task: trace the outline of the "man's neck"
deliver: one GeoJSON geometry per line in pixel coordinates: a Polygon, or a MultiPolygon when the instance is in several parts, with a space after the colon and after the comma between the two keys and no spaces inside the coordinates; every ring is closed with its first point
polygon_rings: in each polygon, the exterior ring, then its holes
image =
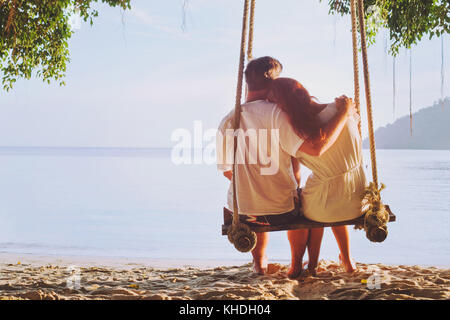
{"type": "Polygon", "coordinates": [[[247,103],[250,102],[261,100],[266,100],[267,98],[267,91],[265,90],[261,90],[257,91],[248,91],[246,101],[247,103]]]}

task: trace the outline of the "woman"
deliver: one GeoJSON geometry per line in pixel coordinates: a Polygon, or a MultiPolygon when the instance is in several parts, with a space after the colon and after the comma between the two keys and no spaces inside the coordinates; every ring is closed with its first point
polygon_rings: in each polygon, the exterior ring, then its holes
{"type": "MultiPolygon", "coordinates": [[[[299,162],[312,171],[302,191],[302,204],[305,217],[311,220],[321,222],[336,222],[354,219],[362,215],[361,195],[366,185],[366,179],[362,163],[362,143],[358,128],[359,115],[353,114],[344,123],[336,134],[335,142],[319,153],[310,151],[306,143],[304,148],[301,147],[296,157],[293,161],[293,167],[298,178],[299,162]]],[[[301,138],[313,145],[315,141],[320,141],[322,129],[333,118],[337,111],[336,103],[326,104],[319,104],[311,97],[306,89],[296,80],[287,78],[277,78],[272,84],[269,100],[277,104],[287,115],[294,129],[301,138]]],[[[341,263],[347,272],[353,272],[355,268],[351,260],[349,249],[349,237],[346,225],[332,228],[340,250],[341,263]]],[[[309,261],[307,270],[314,273],[318,263],[321,242],[324,228],[310,229],[308,244],[309,261]]],[[[288,275],[293,278],[302,272],[301,261],[294,262],[288,275]]],[[[292,231],[288,235],[292,249],[298,231],[292,231]]]]}

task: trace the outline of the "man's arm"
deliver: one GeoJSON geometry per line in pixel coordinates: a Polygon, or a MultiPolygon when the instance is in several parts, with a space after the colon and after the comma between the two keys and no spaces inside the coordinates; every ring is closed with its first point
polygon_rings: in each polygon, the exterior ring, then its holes
{"type": "Polygon", "coordinates": [[[339,136],[343,129],[347,121],[349,115],[354,113],[354,105],[351,99],[344,96],[336,99],[336,105],[338,109],[336,114],[325,126],[322,131],[322,137],[314,140],[307,140],[300,146],[299,151],[300,151],[312,156],[319,156],[326,152],[335,142],[339,136]]]}
{"type": "Polygon", "coordinates": [[[231,118],[233,114],[231,111],[221,122],[217,131],[216,141],[217,159],[217,169],[220,171],[226,176],[225,172],[229,171],[231,173],[232,168],[232,164],[231,160],[233,155],[232,154],[234,142],[233,134],[228,132],[228,129],[231,129],[231,118]]]}

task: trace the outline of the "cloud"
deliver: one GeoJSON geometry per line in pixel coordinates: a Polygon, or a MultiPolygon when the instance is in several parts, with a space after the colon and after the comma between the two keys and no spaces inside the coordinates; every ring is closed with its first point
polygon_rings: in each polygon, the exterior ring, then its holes
{"type": "Polygon", "coordinates": [[[179,36],[183,36],[181,25],[178,27],[174,27],[167,24],[162,21],[167,21],[167,19],[163,19],[159,16],[151,15],[146,11],[135,6],[134,5],[130,13],[133,18],[139,23],[156,30],[164,32],[164,33],[179,36]]]}

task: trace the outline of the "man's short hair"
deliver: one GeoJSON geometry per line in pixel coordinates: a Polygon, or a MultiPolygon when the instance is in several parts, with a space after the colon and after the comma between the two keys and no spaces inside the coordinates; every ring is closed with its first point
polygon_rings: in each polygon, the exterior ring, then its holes
{"type": "Polygon", "coordinates": [[[281,63],[278,60],[268,56],[266,56],[251,60],[248,64],[245,70],[245,77],[249,90],[251,91],[268,90],[270,85],[271,80],[276,79],[282,71],[283,67],[281,63]]]}

